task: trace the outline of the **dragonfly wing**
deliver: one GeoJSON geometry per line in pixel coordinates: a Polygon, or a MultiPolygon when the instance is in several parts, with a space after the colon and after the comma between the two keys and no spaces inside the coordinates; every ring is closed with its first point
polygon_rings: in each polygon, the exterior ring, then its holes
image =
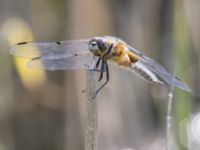
{"type": "Polygon", "coordinates": [[[16,44],[16,45],[9,50],[11,54],[22,57],[26,58],[30,58],[41,57],[49,59],[55,59],[64,57],[68,57],[68,55],[75,54],[80,52],[89,51],[88,45],[89,41],[89,39],[84,39],[86,40],[77,40],[69,41],[51,42],[24,42],[16,44]]]}
{"type": "Polygon", "coordinates": [[[158,64],[152,60],[150,61],[142,61],[141,63],[143,64],[149,69],[153,72],[160,78],[165,82],[168,84],[173,86],[173,85],[177,87],[186,91],[191,92],[191,90],[186,83],[182,82],[179,78],[175,77],[166,71],[164,67],[163,67],[159,64],[158,64]]]}
{"type": "Polygon", "coordinates": [[[152,59],[142,54],[142,53],[135,49],[129,46],[129,48],[134,54],[140,58],[139,62],[145,66],[151,71],[157,75],[155,76],[157,76],[163,81],[168,84],[173,86],[173,85],[177,87],[186,91],[191,92],[191,90],[186,83],[182,82],[181,80],[176,77],[175,77],[171,74],[161,65],[157,63],[152,59]]]}
{"type": "Polygon", "coordinates": [[[51,71],[56,70],[72,70],[81,69],[85,69],[89,70],[94,69],[94,67],[96,63],[96,59],[93,55],[89,53],[84,53],[86,54],[73,55],[63,58],[54,59],[50,59],[39,57],[34,58],[28,62],[28,67],[36,69],[40,69],[51,70],[51,71]]]}

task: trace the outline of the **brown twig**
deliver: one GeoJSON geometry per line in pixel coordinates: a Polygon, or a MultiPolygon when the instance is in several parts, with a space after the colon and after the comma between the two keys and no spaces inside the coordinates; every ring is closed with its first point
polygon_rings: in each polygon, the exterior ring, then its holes
{"type": "Polygon", "coordinates": [[[98,103],[96,98],[93,97],[95,97],[96,89],[96,83],[97,79],[96,76],[96,72],[92,71],[87,71],[87,89],[86,87],[87,95],[87,113],[86,126],[85,143],[85,150],[97,150],[98,140],[98,103]]]}

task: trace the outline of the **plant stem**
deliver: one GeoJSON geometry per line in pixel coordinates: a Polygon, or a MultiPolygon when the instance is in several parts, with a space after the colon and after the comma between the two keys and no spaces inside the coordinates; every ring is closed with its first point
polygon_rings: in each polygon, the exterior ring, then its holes
{"type": "MultiPolygon", "coordinates": [[[[173,95],[174,89],[174,85],[172,85],[170,89],[170,92],[168,94],[168,100],[167,109],[166,124],[166,149],[169,150],[170,148],[171,140],[170,142],[171,136],[170,138],[170,133],[173,133],[169,131],[171,131],[172,123],[172,102],[174,94],[173,95]]],[[[174,77],[176,73],[175,72],[174,70],[174,77]]],[[[176,71],[176,66],[175,69],[176,71]]]]}
{"type": "Polygon", "coordinates": [[[94,96],[96,92],[96,80],[97,80],[96,76],[96,72],[92,71],[87,71],[87,89],[86,87],[87,95],[87,106],[86,104],[87,110],[86,126],[85,143],[85,150],[97,150],[98,140],[98,103],[96,98],[94,98],[94,96]]]}
{"type": "Polygon", "coordinates": [[[166,147],[167,145],[167,150],[169,150],[170,144],[170,134],[172,122],[172,106],[173,92],[173,88],[172,86],[170,93],[168,93],[168,104],[167,109],[166,124],[166,129],[167,127],[166,132],[167,132],[166,135],[166,145],[167,143],[166,147]]]}

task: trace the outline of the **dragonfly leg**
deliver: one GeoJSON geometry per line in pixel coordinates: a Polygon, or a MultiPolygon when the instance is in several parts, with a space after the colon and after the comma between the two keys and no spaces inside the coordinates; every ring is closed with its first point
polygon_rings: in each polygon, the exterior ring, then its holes
{"type": "Polygon", "coordinates": [[[101,59],[102,58],[98,58],[96,65],[95,64],[96,69],[97,69],[100,63],[101,59]]]}
{"type": "Polygon", "coordinates": [[[98,67],[102,59],[103,58],[98,58],[98,59],[95,65],[94,69],[90,69],[90,71],[104,72],[105,72],[105,69],[101,70],[103,69],[98,69],[98,67]]]}
{"type": "Polygon", "coordinates": [[[108,83],[109,79],[109,70],[108,65],[106,60],[105,60],[101,63],[104,63],[106,72],[106,80],[97,90],[94,97],[95,99],[97,95],[102,88],[108,83]]]}
{"type": "Polygon", "coordinates": [[[101,69],[100,75],[98,81],[101,81],[102,80],[105,68],[105,64],[104,60],[102,60],[101,69]]]}
{"type": "MultiPolygon", "coordinates": [[[[105,68],[104,70],[105,66],[105,64],[108,68],[107,62],[105,58],[110,52],[112,50],[113,44],[111,44],[107,51],[105,53],[102,58],[98,58],[102,60],[102,63],[100,76],[98,81],[101,81],[103,77],[103,75],[105,68]]],[[[96,65],[99,65],[99,62],[101,61],[98,60],[96,65]]],[[[106,70],[106,72],[107,72],[107,71],[106,70]]]]}
{"type": "Polygon", "coordinates": [[[91,71],[101,72],[105,72],[105,68],[102,70],[95,67],[94,69],[88,69],[91,71]]]}
{"type": "MultiPolygon", "coordinates": [[[[106,71],[106,80],[97,90],[94,97],[95,99],[97,95],[102,88],[108,83],[109,79],[109,70],[106,57],[110,52],[112,49],[113,45],[112,43],[106,52],[105,52],[102,58],[100,58],[102,63],[101,70],[100,74],[99,81],[102,80],[103,76],[104,70],[106,71]]],[[[96,62],[99,63],[98,61],[101,61],[99,60],[96,62]]]]}

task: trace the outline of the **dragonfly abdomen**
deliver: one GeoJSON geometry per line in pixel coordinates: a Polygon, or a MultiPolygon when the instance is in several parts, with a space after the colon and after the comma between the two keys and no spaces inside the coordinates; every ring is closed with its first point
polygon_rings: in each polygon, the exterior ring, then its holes
{"type": "Polygon", "coordinates": [[[141,63],[139,62],[135,63],[133,63],[131,67],[133,68],[133,69],[139,76],[153,84],[163,84],[163,82],[159,80],[157,76],[151,71],[141,63]]]}

